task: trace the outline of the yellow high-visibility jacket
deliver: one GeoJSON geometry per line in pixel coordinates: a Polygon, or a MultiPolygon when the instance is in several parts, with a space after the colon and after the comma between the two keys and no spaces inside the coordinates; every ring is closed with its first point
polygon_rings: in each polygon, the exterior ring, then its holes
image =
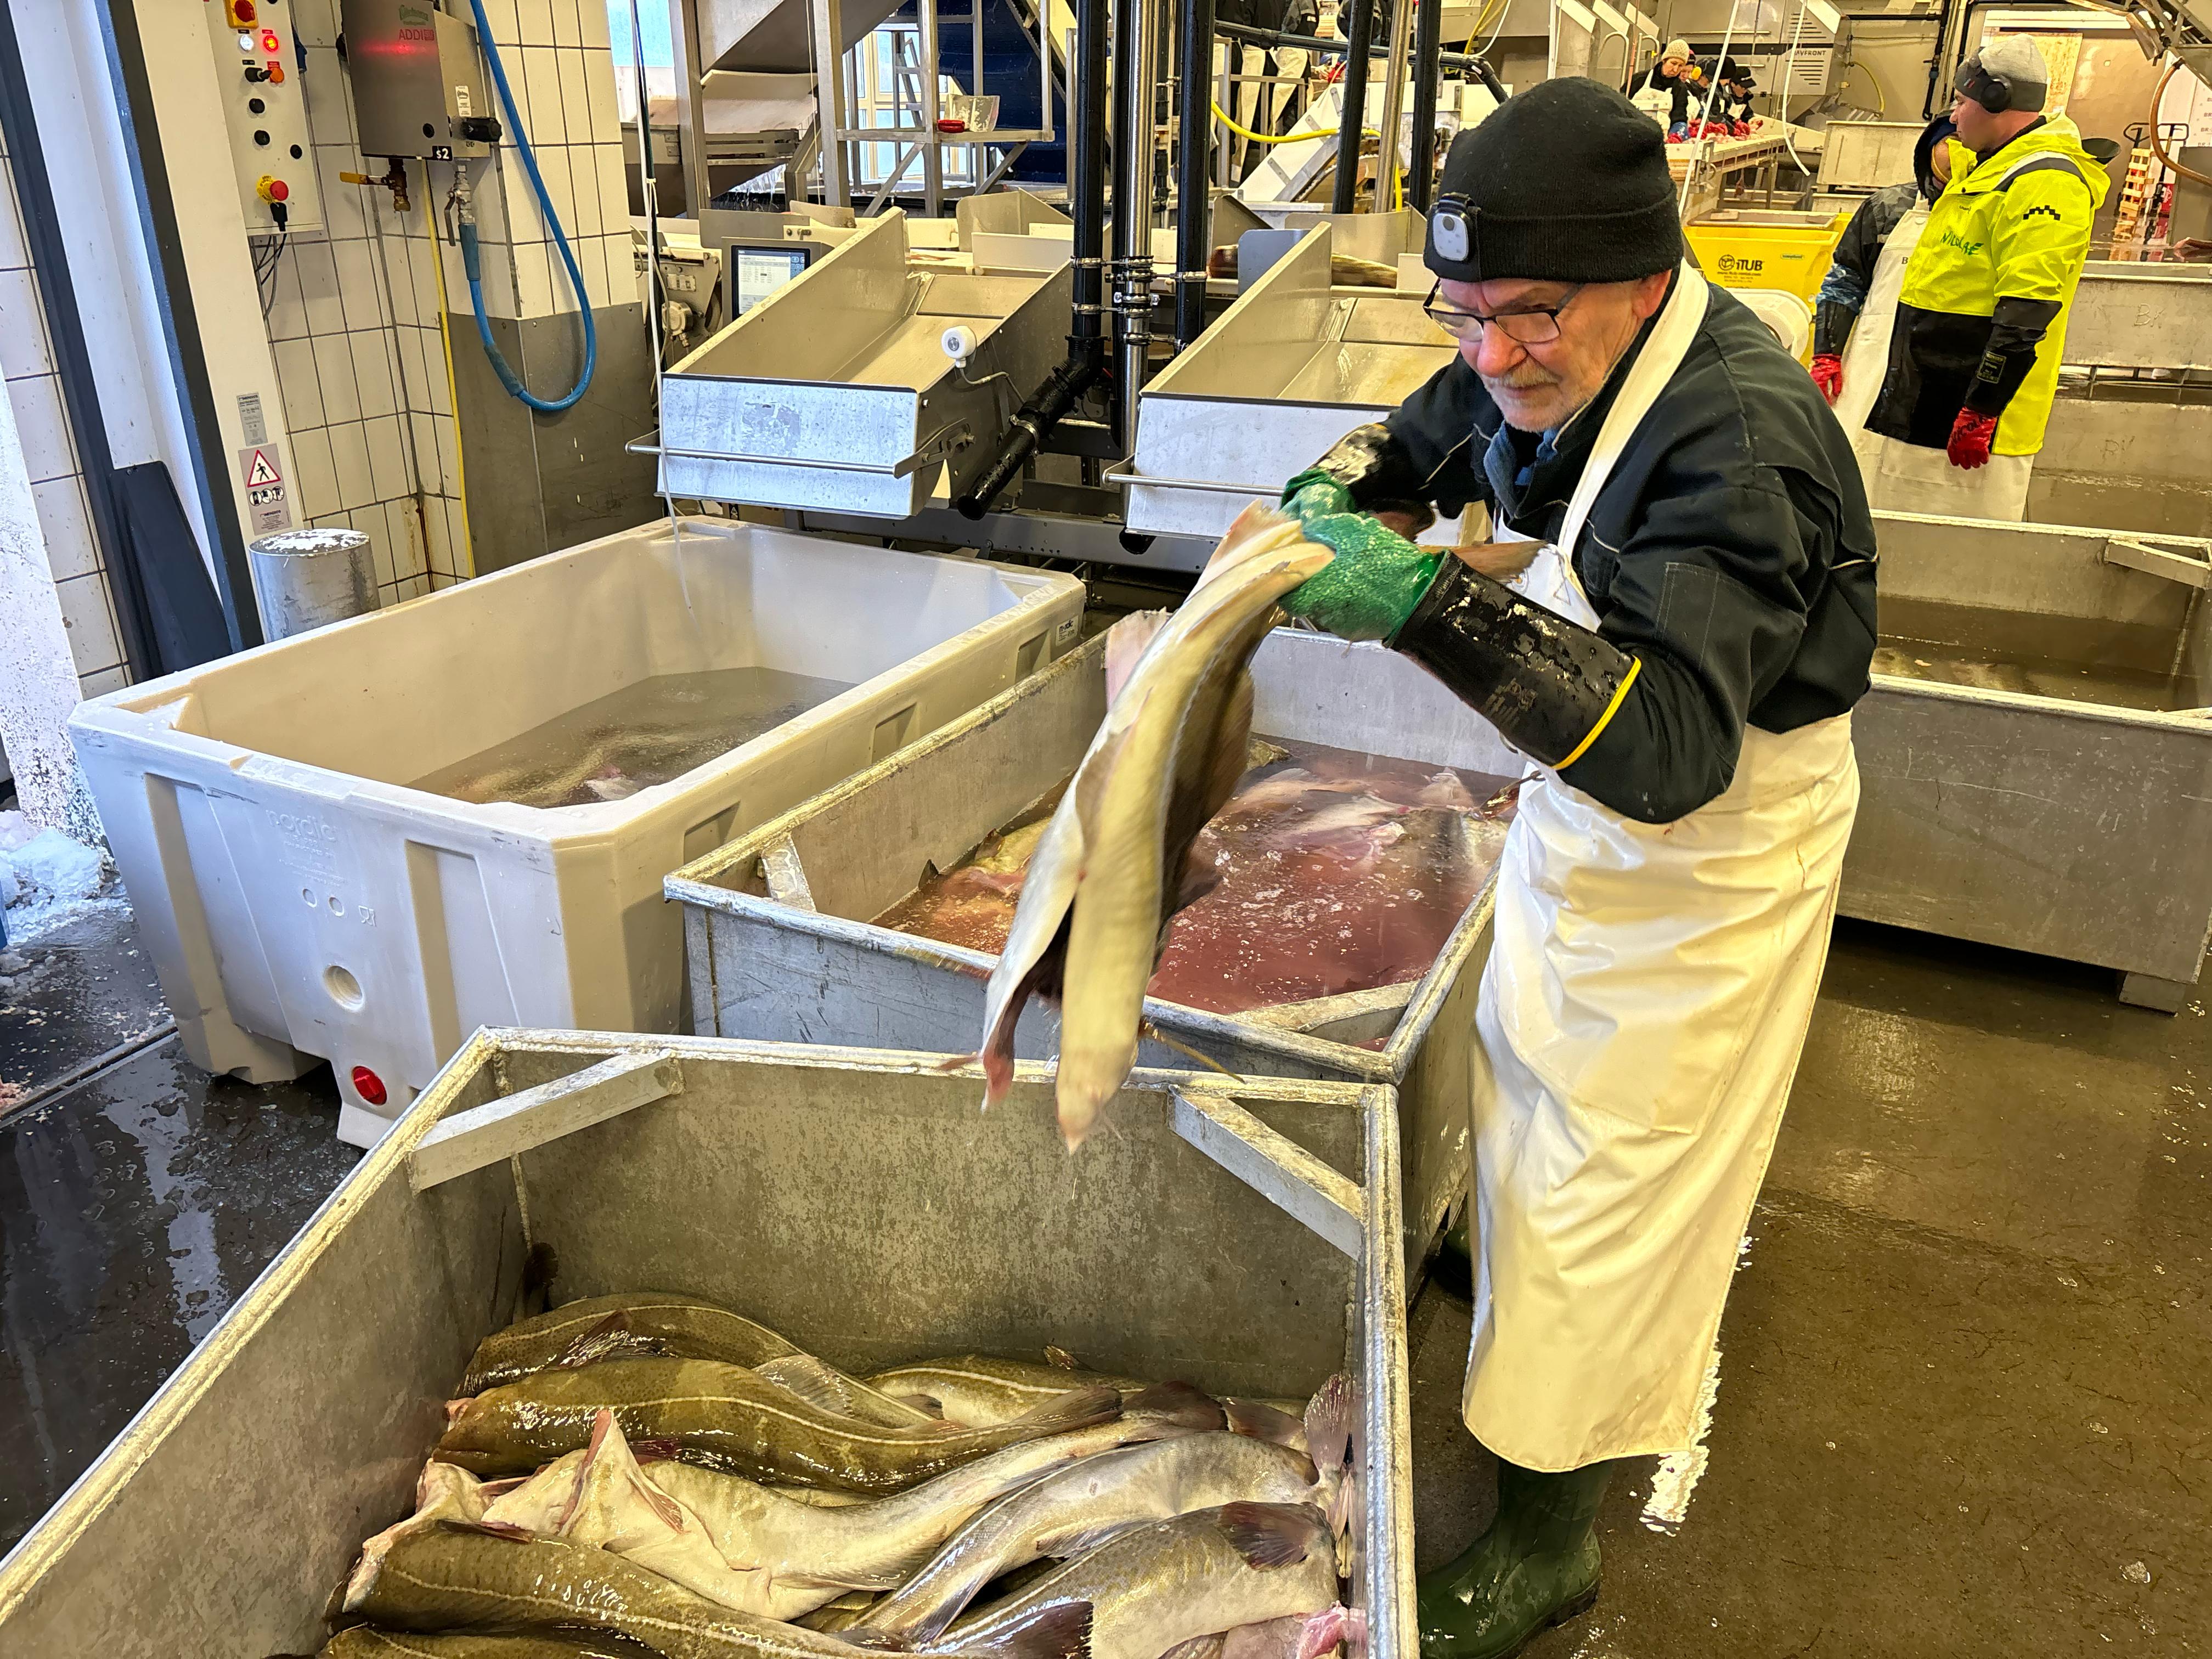
{"type": "Polygon", "coordinates": [[[2106,170],[2084,150],[2075,123],[2056,116],[2024,132],[1984,160],[1953,139],[1953,180],[1934,206],[1904,276],[1885,383],[1866,426],[1877,434],[1928,447],[1945,447],[1957,413],[1971,400],[1984,412],[1999,412],[1993,453],[2032,454],[2040,448],[2053,399],[2070,307],[2083,270],[2094,218],[2110,186],[2106,170]],[[2030,316],[2052,312],[2030,358],[2024,349],[2005,360],[2006,319],[2000,301],[2030,316]]]}

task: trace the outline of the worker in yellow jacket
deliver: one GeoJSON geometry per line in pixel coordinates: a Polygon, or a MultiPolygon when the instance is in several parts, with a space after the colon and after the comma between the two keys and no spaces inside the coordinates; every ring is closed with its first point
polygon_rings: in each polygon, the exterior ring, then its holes
{"type": "Polygon", "coordinates": [[[2074,122],[2040,113],[2047,95],[2048,70],[2033,40],[2010,35],[1991,42],[1962,64],[1957,83],[1951,183],[1934,204],[1904,275],[1884,384],[1863,431],[1854,434],[1871,505],[1877,509],[2017,521],[2024,518],[2033,457],[2041,447],[2056,389],[2069,308],[2084,267],[2093,220],[2110,185],[2105,168],[2085,150],[2074,122]]]}

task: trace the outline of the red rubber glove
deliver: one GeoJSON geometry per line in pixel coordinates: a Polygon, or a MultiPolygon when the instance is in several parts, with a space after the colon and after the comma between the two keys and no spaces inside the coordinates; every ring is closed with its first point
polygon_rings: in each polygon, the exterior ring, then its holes
{"type": "Polygon", "coordinates": [[[1811,376],[1827,402],[1832,406],[1840,393],[1843,374],[1842,360],[1838,354],[1823,353],[1814,356],[1810,367],[1811,376]]]}
{"type": "Polygon", "coordinates": [[[1952,465],[1968,470],[1977,469],[1989,463],[1998,418],[1961,409],[1955,418],[1946,451],[1952,465]]]}

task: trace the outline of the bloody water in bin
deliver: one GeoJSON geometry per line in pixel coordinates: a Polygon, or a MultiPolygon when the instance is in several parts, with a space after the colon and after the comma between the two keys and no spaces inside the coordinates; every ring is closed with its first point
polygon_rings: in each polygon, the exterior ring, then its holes
{"type": "MultiPolygon", "coordinates": [[[[1264,741],[1269,758],[1250,770],[1192,849],[1193,868],[1213,875],[1213,888],[1177,914],[1149,991],[1152,996],[1226,1014],[1419,980],[1427,970],[1498,861],[1510,807],[1504,779],[1310,744],[1264,741]]],[[[1041,819],[991,837],[952,871],[924,884],[876,920],[888,927],[994,954],[1004,948],[1030,854],[1043,826],[1041,819]]]]}

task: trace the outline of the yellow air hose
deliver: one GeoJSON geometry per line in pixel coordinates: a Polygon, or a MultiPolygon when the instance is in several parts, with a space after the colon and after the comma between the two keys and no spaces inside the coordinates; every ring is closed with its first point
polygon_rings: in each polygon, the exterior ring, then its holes
{"type": "Polygon", "coordinates": [[[449,310],[443,266],[443,246],[440,240],[430,201],[433,192],[427,161],[424,169],[423,205],[430,254],[435,275],[440,307],[439,323],[450,409],[453,423],[456,474],[455,485],[461,507],[463,546],[455,550],[462,574],[471,578],[477,574],[473,559],[472,535],[468,521],[465,459],[459,416],[458,395],[447,315],[449,310]]]}

